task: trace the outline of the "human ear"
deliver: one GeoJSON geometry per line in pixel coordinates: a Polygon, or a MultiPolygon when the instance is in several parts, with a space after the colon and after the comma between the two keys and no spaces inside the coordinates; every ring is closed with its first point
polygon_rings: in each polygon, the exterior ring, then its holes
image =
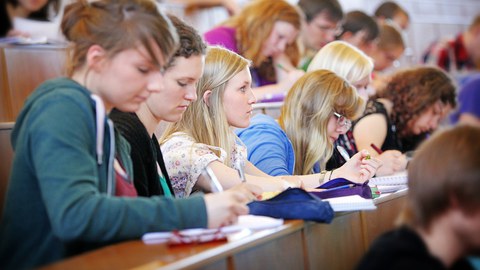
{"type": "Polygon", "coordinates": [[[210,90],[208,90],[204,92],[203,96],[203,100],[204,102],[207,106],[208,108],[210,105],[209,99],[212,93],[212,91],[210,90]]]}
{"type": "Polygon", "coordinates": [[[101,46],[97,45],[92,45],[88,50],[86,56],[86,63],[89,69],[92,69],[98,71],[102,66],[102,64],[106,58],[107,54],[106,52],[101,46]]]}

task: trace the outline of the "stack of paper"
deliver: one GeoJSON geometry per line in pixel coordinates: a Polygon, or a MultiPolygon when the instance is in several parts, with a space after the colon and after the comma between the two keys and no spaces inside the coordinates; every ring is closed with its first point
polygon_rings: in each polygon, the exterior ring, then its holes
{"type": "Polygon", "coordinates": [[[323,201],[328,201],[335,212],[346,211],[370,210],[375,210],[376,208],[373,199],[367,199],[363,198],[358,195],[354,195],[350,196],[346,196],[326,199],[323,201]]]}

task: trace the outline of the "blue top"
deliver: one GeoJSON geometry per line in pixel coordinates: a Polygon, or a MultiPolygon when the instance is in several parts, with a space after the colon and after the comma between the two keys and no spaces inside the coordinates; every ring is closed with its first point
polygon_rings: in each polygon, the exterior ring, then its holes
{"type": "Polygon", "coordinates": [[[261,114],[257,114],[252,119],[250,126],[244,129],[237,129],[236,133],[245,144],[248,152],[248,160],[261,170],[266,173],[272,176],[287,175],[293,175],[294,170],[295,158],[294,152],[292,144],[287,135],[273,118],[267,115],[261,114]]]}

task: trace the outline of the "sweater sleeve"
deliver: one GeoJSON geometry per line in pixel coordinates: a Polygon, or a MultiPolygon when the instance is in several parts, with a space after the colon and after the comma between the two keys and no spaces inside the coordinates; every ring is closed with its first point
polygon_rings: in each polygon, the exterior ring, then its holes
{"type": "Polygon", "coordinates": [[[50,100],[49,104],[43,104],[42,109],[32,111],[32,115],[37,115],[30,123],[29,143],[32,156],[32,165],[35,171],[46,212],[54,234],[64,241],[107,242],[138,238],[146,232],[201,227],[206,227],[207,223],[206,208],[202,197],[198,196],[183,200],[176,200],[160,197],[142,198],[113,197],[99,192],[99,187],[105,179],[101,178],[95,156],[95,138],[90,126],[93,119],[91,112],[73,98],[67,98],[60,96],[50,100]]]}
{"type": "Polygon", "coordinates": [[[294,155],[291,143],[286,135],[277,124],[257,123],[259,124],[253,124],[249,127],[245,129],[237,130],[237,134],[247,147],[248,155],[248,160],[254,164],[258,168],[264,172],[272,176],[287,175],[292,175],[294,167],[294,155]]]}

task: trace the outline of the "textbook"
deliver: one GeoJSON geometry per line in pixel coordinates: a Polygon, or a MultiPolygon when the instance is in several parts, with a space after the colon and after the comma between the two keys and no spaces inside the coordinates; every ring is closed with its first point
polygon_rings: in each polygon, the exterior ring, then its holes
{"type": "Polygon", "coordinates": [[[370,185],[388,186],[395,185],[406,185],[408,184],[408,180],[407,171],[404,171],[393,174],[394,175],[375,177],[370,179],[369,182],[370,185]]]}
{"type": "Polygon", "coordinates": [[[323,200],[329,202],[331,206],[335,212],[346,211],[370,210],[375,210],[376,208],[373,199],[367,199],[363,198],[358,195],[353,195],[347,196],[325,199],[323,200]]]}

